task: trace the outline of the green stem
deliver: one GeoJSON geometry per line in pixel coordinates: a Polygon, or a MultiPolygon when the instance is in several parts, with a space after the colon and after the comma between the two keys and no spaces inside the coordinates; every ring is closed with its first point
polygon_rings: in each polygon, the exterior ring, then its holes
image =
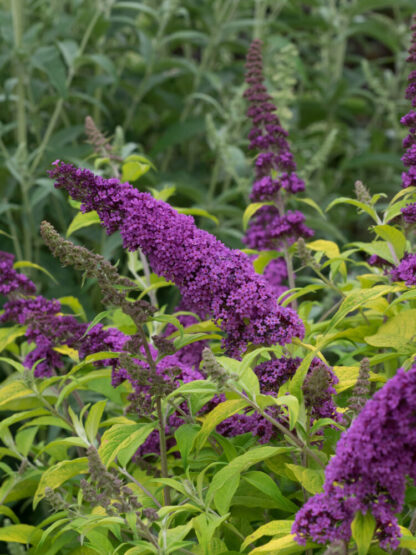
{"type": "MultiPolygon", "coordinates": [[[[159,428],[160,455],[161,459],[161,469],[162,477],[166,478],[169,476],[168,471],[166,442],[165,425],[165,420],[163,416],[162,406],[160,397],[156,397],[156,406],[159,428]]],[[[141,340],[145,353],[146,360],[150,368],[155,375],[157,374],[156,369],[156,365],[151,353],[146,336],[142,328],[139,325],[137,334],[140,334],[141,340]]],[[[170,492],[170,488],[166,485],[164,488],[164,501],[165,505],[171,505],[170,492]]]]}
{"type": "Polygon", "coordinates": [[[125,476],[140,488],[148,497],[152,499],[152,500],[158,508],[161,508],[162,506],[153,494],[142,484],[137,480],[125,469],[118,465],[117,466],[119,472],[125,476]]]}
{"type": "MultiPolygon", "coordinates": [[[[161,468],[161,472],[163,477],[168,477],[167,452],[166,445],[165,424],[165,420],[163,416],[162,409],[161,398],[157,396],[156,402],[156,406],[158,418],[159,426],[160,446],[161,468]]],[[[170,488],[166,486],[164,488],[164,502],[165,506],[171,504],[170,493],[170,488]]]]}
{"type": "Polygon", "coordinates": [[[242,398],[247,401],[249,405],[253,408],[267,420],[287,437],[290,441],[315,460],[315,462],[324,470],[325,466],[317,455],[298,437],[294,434],[276,419],[271,416],[266,412],[254,401],[250,399],[242,392],[235,388],[230,388],[242,398]]]}
{"type": "Polygon", "coordinates": [[[25,107],[25,69],[20,58],[22,43],[23,32],[24,0],[10,0],[12,15],[14,38],[14,42],[16,53],[14,64],[17,78],[17,101],[16,105],[17,113],[17,141],[19,145],[26,145],[27,141],[27,127],[25,107]]]}
{"type": "MultiPolygon", "coordinates": [[[[37,154],[30,167],[30,174],[33,175],[38,166],[41,161],[57,122],[61,114],[64,102],[64,98],[60,98],[55,106],[55,108],[42,141],[38,149],[37,154]]],[[[77,57],[81,56],[85,49],[89,39],[101,13],[99,10],[96,10],[85,32],[78,51],[77,53],[77,57]]],[[[68,90],[75,75],[75,69],[73,65],[69,70],[66,82],[66,87],[68,90]]]]}

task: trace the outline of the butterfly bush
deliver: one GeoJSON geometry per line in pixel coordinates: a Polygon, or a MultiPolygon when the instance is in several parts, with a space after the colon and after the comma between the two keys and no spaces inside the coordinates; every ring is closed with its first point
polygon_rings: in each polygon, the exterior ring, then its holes
{"type": "Polygon", "coordinates": [[[15,258],[13,254],[2,251],[0,251],[0,294],[7,295],[14,291],[24,293],[29,295],[35,293],[36,287],[34,283],[26,276],[17,272],[13,267],[14,258],[15,258]]]}
{"type": "Polygon", "coordinates": [[[70,164],[56,162],[50,174],[58,188],[65,188],[73,198],[82,202],[81,208],[84,213],[95,209],[108,234],[119,229],[123,239],[123,246],[131,251],[142,249],[155,272],[174,282],[181,292],[185,306],[218,322],[225,333],[224,345],[229,356],[239,357],[249,342],[268,345],[289,343],[293,337],[304,337],[304,327],[296,313],[290,309],[277,305],[273,292],[262,277],[255,273],[249,257],[240,251],[230,249],[206,231],[197,228],[192,217],[180,214],[163,201],[155,200],[150,194],[137,191],[128,183],[122,183],[117,179],[105,179],[85,169],[78,169],[70,164]]]}
{"type": "MultiPolygon", "coordinates": [[[[102,324],[97,324],[87,332],[88,324],[78,322],[74,316],[61,314],[61,303],[55,299],[49,300],[41,296],[25,296],[36,292],[36,287],[25,275],[17,273],[12,267],[13,255],[0,251],[0,293],[11,296],[3,305],[3,313],[0,317],[0,322],[14,322],[27,326],[25,334],[28,341],[35,343],[35,347],[25,358],[23,363],[26,368],[31,368],[36,364],[34,372],[35,377],[48,377],[65,367],[61,354],[54,348],[65,345],[78,350],[81,358],[93,353],[103,351],[120,351],[128,337],[115,328],[104,329],[102,324]]],[[[101,361],[104,364],[111,361],[101,361]]]]}
{"type": "Polygon", "coordinates": [[[403,508],[406,482],[406,475],[416,480],[416,365],[406,372],[401,368],[366,404],[348,431],[344,432],[337,445],[336,453],[325,470],[324,492],[309,499],[297,514],[292,531],[300,544],[304,544],[309,537],[320,544],[337,540],[349,541],[351,534],[351,523],[358,510],[365,514],[370,510],[376,521],[376,535],[381,547],[396,549],[399,544],[400,531],[396,516],[403,508]]]}
{"type": "MultiPolygon", "coordinates": [[[[409,113],[402,117],[400,121],[405,126],[409,128],[409,133],[403,141],[403,147],[407,150],[402,158],[404,165],[408,168],[407,171],[402,173],[402,186],[405,188],[412,186],[416,186],[416,111],[411,109],[409,113]]],[[[408,80],[408,84],[405,95],[406,99],[410,100],[413,108],[416,108],[416,69],[409,74],[408,80]]],[[[414,22],[410,29],[413,31],[407,62],[416,64],[416,16],[414,16],[414,22]]],[[[406,222],[406,214],[405,219],[406,222]]]]}
{"type": "MultiPolygon", "coordinates": [[[[409,84],[406,90],[405,97],[411,101],[413,107],[410,112],[401,118],[400,122],[410,130],[403,142],[403,146],[406,150],[402,160],[408,171],[402,173],[402,187],[407,188],[411,186],[416,186],[416,111],[412,109],[416,107],[416,69],[409,74],[408,80],[409,84]]],[[[416,254],[406,253],[398,265],[391,271],[391,275],[394,280],[404,280],[408,286],[416,284],[416,254]]],[[[410,203],[401,209],[404,221],[409,224],[416,223],[416,203],[410,203]]],[[[416,64],[416,16],[413,17],[414,22],[410,29],[413,31],[407,62],[416,64]]]]}
{"type": "MultiPolygon", "coordinates": [[[[255,162],[255,179],[250,197],[252,202],[268,202],[272,204],[262,206],[251,220],[243,242],[250,248],[258,250],[279,250],[283,244],[290,245],[300,237],[311,237],[314,233],[304,224],[305,216],[299,211],[285,211],[282,193],[293,194],[304,190],[305,186],[304,181],[296,174],[296,165],[287,140],[288,135],[275,112],[276,108],[264,84],[263,66],[261,50],[262,41],[254,40],[248,50],[246,68],[246,81],[250,87],[243,93],[250,105],[246,114],[252,121],[253,126],[249,133],[249,149],[258,153],[255,162]]],[[[282,281],[288,275],[279,269],[286,264],[280,260],[278,273],[271,270],[264,275],[277,289],[277,294],[282,292],[282,281]]]]}

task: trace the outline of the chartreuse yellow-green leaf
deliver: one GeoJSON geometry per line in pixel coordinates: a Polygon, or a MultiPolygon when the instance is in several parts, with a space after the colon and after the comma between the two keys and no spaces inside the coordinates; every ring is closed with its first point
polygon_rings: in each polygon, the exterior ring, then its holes
{"type": "Polygon", "coordinates": [[[302,486],[306,490],[313,495],[321,492],[325,478],[323,470],[316,470],[303,467],[298,465],[292,464],[286,464],[286,467],[290,470],[294,477],[302,486]]]}
{"type": "Polygon", "coordinates": [[[369,289],[360,289],[352,291],[343,301],[337,312],[331,320],[327,333],[337,326],[339,323],[343,321],[348,314],[358,309],[367,303],[368,301],[373,300],[384,295],[402,290],[401,286],[381,285],[377,285],[369,289]]]}
{"type": "Polygon", "coordinates": [[[416,342],[416,309],[408,309],[391,318],[384,324],[380,326],[376,334],[364,338],[367,343],[372,346],[379,347],[393,348],[397,350],[403,349],[416,342]]]}
{"type": "Polygon", "coordinates": [[[214,431],[217,425],[227,418],[233,415],[248,406],[248,402],[243,399],[235,399],[231,400],[228,400],[218,405],[204,418],[202,427],[199,433],[195,436],[194,447],[197,451],[202,448],[212,431],[214,431]]]}
{"type": "Polygon", "coordinates": [[[35,509],[39,501],[45,496],[45,488],[48,487],[52,489],[55,489],[68,480],[80,474],[85,474],[88,470],[88,461],[87,457],[83,457],[72,460],[67,460],[60,462],[46,470],[42,475],[38,486],[34,496],[33,506],[35,509]]]}
{"type": "Polygon", "coordinates": [[[18,326],[7,327],[0,329],[0,352],[2,352],[7,346],[11,344],[19,337],[25,335],[26,327],[20,325],[16,325],[18,326]]]}
{"type": "Polygon", "coordinates": [[[36,545],[39,541],[42,534],[42,531],[33,526],[25,524],[16,524],[7,526],[0,529],[0,541],[5,542],[28,544],[36,545]]]}
{"type": "Polygon", "coordinates": [[[100,220],[98,215],[96,211],[89,211],[91,212],[84,213],[80,212],[76,214],[76,215],[70,224],[67,230],[66,235],[68,237],[78,230],[94,224],[99,224],[100,220]]]}
{"type": "Polygon", "coordinates": [[[3,404],[4,406],[11,401],[20,398],[27,396],[32,394],[32,391],[26,387],[22,381],[18,380],[7,383],[0,388],[0,411],[3,404]]]}
{"type": "Polygon", "coordinates": [[[307,542],[305,546],[300,545],[296,542],[294,534],[288,534],[286,535],[272,540],[264,545],[260,546],[249,552],[249,555],[256,555],[260,553],[270,555],[289,555],[297,553],[304,553],[306,549],[317,546],[311,542],[307,542]]]}
{"type": "Polygon", "coordinates": [[[245,549],[249,544],[255,541],[264,536],[284,536],[290,534],[293,524],[294,520],[274,520],[269,522],[258,528],[251,534],[246,538],[241,546],[241,549],[245,549]]]}
{"type": "Polygon", "coordinates": [[[103,463],[107,467],[123,450],[122,461],[120,461],[123,465],[127,463],[129,459],[138,448],[145,441],[148,436],[155,428],[155,423],[140,423],[129,425],[114,425],[103,434],[100,446],[98,452],[103,463]]]}
{"type": "Polygon", "coordinates": [[[399,526],[401,534],[401,537],[399,538],[400,542],[399,546],[402,548],[412,549],[416,549],[416,537],[412,535],[412,533],[409,529],[402,526],[399,526]]]}
{"type": "Polygon", "coordinates": [[[271,205],[273,205],[273,202],[260,202],[256,203],[253,203],[248,205],[243,215],[243,227],[244,231],[247,228],[249,220],[251,219],[258,210],[264,206],[271,205]]]}
{"type": "Polygon", "coordinates": [[[351,525],[352,536],[357,545],[358,555],[366,555],[370,547],[371,542],[376,526],[376,522],[374,518],[370,512],[367,512],[364,516],[359,510],[355,516],[353,521],[351,525]]]}

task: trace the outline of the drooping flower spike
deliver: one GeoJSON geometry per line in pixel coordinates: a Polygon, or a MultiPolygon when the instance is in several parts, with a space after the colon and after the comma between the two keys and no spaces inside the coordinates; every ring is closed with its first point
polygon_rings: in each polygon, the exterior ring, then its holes
{"type": "Polygon", "coordinates": [[[84,336],[88,327],[87,323],[78,322],[74,316],[61,314],[61,303],[55,299],[49,300],[41,296],[27,296],[36,293],[36,287],[24,274],[18,273],[13,269],[13,255],[0,250],[0,293],[9,297],[3,307],[3,312],[0,317],[0,323],[15,322],[27,326],[25,334],[28,341],[36,344],[35,348],[27,354],[23,362],[25,368],[31,368],[36,364],[34,372],[35,377],[47,377],[64,367],[63,357],[55,348],[64,345],[77,349],[81,358],[93,353],[101,351],[119,351],[127,339],[125,335],[115,328],[104,329],[102,324],[97,324],[84,336]]]}
{"type": "Polygon", "coordinates": [[[140,248],[147,257],[154,271],[175,283],[182,294],[183,301],[190,310],[211,318],[219,324],[226,335],[224,344],[229,355],[238,357],[249,343],[271,345],[278,343],[282,345],[291,341],[292,337],[302,337],[304,333],[303,324],[294,311],[277,305],[274,294],[263,278],[255,273],[249,258],[242,251],[231,250],[209,233],[197,228],[192,217],[180,214],[163,201],[155,200],[150,194],[137,191],[128,183],[122,183],[116,179],[105,179],[85,169],[78,169],[72,165],[57,162],[50,174],[58,188],[65,188],[73,198],[82,202],[81,209],[85,212],[95,209],[108,233],[120,230],[125,248],[134,251],[140,248]]]}
{"type": "Polygon", "coordinates": [[[351,536],[351,524],[358,510],[365,514],[370,510],[376,522],[376,537],[380,542],[380,547],[396,549],[399,544],[400,531],[396,516],[403,509],[406,481],[407,476],[416,481],[416,365],[407,372],[401,369],[366,403],[348,431],[344,432],[337,445],[336,452],[326,469],[325,475],[324,492],[309,499],[297,514],[292,531],[296,534],[298,543],[304,544],[308,537],[319,543],[332,542],[338,540],[348,541],[351,536]]]}

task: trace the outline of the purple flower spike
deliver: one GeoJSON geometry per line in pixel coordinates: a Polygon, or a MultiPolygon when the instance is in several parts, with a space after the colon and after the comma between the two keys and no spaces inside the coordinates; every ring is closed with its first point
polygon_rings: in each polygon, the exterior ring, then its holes
{"type": "MultiPolygon", "coordinates": [[[[416,186],[416,112],[410,109],[410,112],[401,118],[400,122],[405,126],[409,128],[409,133],[403,142],[403,147],[407,149],[405,154],[402,158],[404,165],[408,168],[406,172],[402,173],[402,187],[405,188],[412,186],[416,186]]],[[[411,101],[413,107],[416,107],[416,71],[414,70],[409,74],[408,81],[408,86],[405,94],[405,98],[411,101]]],[[[416,64],[416,23],[414,23],[411,27],[412,33],[411,45],[409,49],[409,55],[406,62],[416,64]]],[[[416,15],[413,20],[416,21],[416,15]]]]}
{"type": "Polygon", "coordinates": [[[7,295],[14,291],[29,295],[34,294],[36,290],[36,288],[33,282],[23,274],[17,273],[13,268],[14,255],[0,250],[0,294],[7,295]]]}
{"type": "Polygon", "coordinates": [[[411,224],[416,223],[416,203],[410,203],[400,210],[403,215],[403,218],[406,223],[411,224]]]}
{"type": "MultiPolygon", "coordinates": [[[[248,50],[246,68],[246,82],[250,85],[243,95],[250,103],[246,114],[253,121],[253,126],[249,133],[250,149],[258,151],[255,163],[255,179],[250,197],[252,202],[270,201],[276,204],[262,207],[251,220],[243,242],[249,247],[259,250],[275,250],[291,244],[301,237],[308,238],[314,234],[304,223],[305,216],[300,211],[284,213],[282,192],[292,194],[305,190],[305,183],[296,173],[296,165],[287,140],[288,132],[282,127],[276,112],[276,107],[272,102],[264,84],[263,65],[261,50],[262,41],[254,40],[248,50]]],[[[282,283],[286,276],[281,272],[279,276],[272,270],[265,270],[264,276],[279,296],[284,290],[282,283]]],[[[280,260],[279,265],[286,264],[280,260]]]]}
{"type": "Polygon", "coordinates": [[[238,358],[249,343],[271,345],[278,343],[282,345],[291,341],[292,337],[303,337],[304,331],[302,322],[294,311],[277,305],[273,293],[263,278],[255,273],[247,255],[239,251],[229,249],[212,235],[196,227],[192,217],[180,214],[166,203],[155,199],[149,193],[141,193],[127,183],[121,183],[116,179],[104,179],[87,170],[77,169],[72,164],[61,164],[49,172],[57,188],[65,188],[74,199],[82,201],[82,211],[96,210],[108,234],[119,228],[125,247],[132,251],[140,248],[148,258],[153,270],[176,284],[182,293],[183,301],[190,310],[210,317],[219,324],[226,335],[224,342],[228,355],[238,358]]]}
{"type": "Polygon", "coordinates": [[[416,285],[416,254],[407,253],[402,259],[397,267],[394,268],[391,272],[392,279],[395,281],[405,281],[407,286],[416,285]]]}
{"type": "Polygon", "coordinates": [[[304,223],[306,217],[299,211],[289,211],[281,217],[274,206],[267,205],[260,208],[252,219],[244,240],[245,244],[250,248],[261,250],[279,250],[284,240],[288,244],[294,243],[299,237],[308,238],[313,235],[313,231],[308,228],[304,223]]]}
{"type": "Polygon", "coordinates": [[[349,540],[351,536],[351,523],[358,510],[365,514],[370,510],[376,521],[376,535],[381,547],[396,549],[399,544],[400,531],[395,514],[400,513],[403,507],[406,481],[406,476],[416,480],[415,454],[416,450],[416,365],[407,372],[401,369],[366,404],[359,415],[353,422],[349,430],[343,433],[338,443],[335,455],[326,469],[325,476],[324,492],[309,499],[297,514],[292,530],[300,544],[304,544],[309,537],[320,544],[337,540],[349,540]]]}

